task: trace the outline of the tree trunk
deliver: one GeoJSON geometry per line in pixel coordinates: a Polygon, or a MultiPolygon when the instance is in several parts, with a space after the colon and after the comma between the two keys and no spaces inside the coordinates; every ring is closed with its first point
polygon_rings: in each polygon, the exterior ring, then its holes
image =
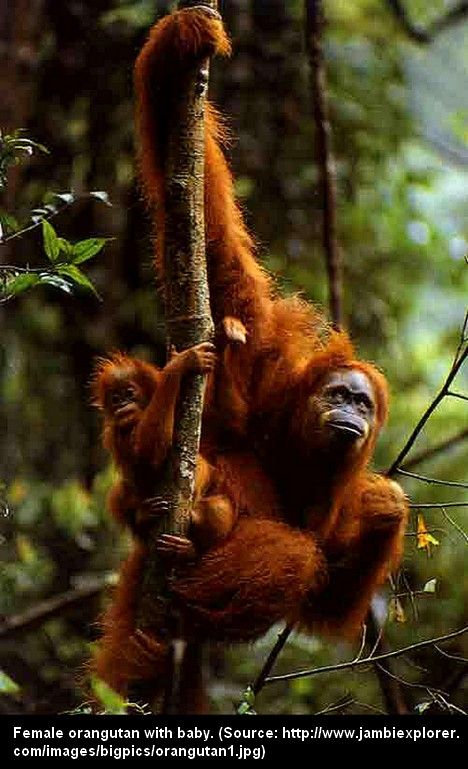
{"type": "MultiPolygon", "coordinates": [[[[165,201],[166,216],[165,231],[165,307],[169,346],[174,345],[179,351],[212,338],[214,324],[211,320],[205,253],[204,196],[204,109],[208,82],[209,60],[203,59],[195,64],[175,98],[173,107],[174,121],[170,138],[165,173],[166,180],[165,201]]],[[[165,499],[169,506],[168,513],[155,527],[150,538],[137,616],[137,626],[144,630],[158,629],[170,626],[170,600],[168,595],[166,570],[155,550],[155,542],[161,532],[182,535],[187,534],[193,497],[196,462],[199,447],[205,383],[205,376],[192,373],[183,380],[176,412],[174,440],[165,478],[158,490],[158,495],[165,499]]],[[[204,3],[216,10],[216,0],[204,3]]],[[[180,2],[179,8],[188,7],[194,3],[180,2]]],[[[170,629],[174,636],[178,633],[174,623],[170,629]]],[[[173,701],[181,699],[180,695],[171,697],[173,701]]],[[[181,677],[174,674],[174,681],[181,677]]]]}

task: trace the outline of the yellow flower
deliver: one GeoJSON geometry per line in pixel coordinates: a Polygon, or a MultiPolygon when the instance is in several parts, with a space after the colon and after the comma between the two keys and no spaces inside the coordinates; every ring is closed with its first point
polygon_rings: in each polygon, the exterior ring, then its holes
{"type": "Polygon", "coordinates": [[[433,535],[428,532],[426,524],[424,518],[422,514],[418,514],[417,537],[417,545],[418,549],[425,549],[429,555],[431,551],[431,546],[438,546],[440,543],[433,535]]]}

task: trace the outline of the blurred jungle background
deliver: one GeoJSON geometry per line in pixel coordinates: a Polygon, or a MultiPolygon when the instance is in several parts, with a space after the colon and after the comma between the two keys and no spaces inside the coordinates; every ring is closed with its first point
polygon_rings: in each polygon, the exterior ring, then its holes
{"type": "MultiPolygon", "coordinates": [[[[104,598],[101,587],[125,554],[126,542],[105,514],[105,494],[113,475],[100,445],[98,416],[90,405],[89,383],[94,357],[116,348],[160,362],[164,355],[164,327],[151,264],[151,233],[134,174],[132,64],[152,21],[171,4],[146,0],[13,0],[0,5],[0,126],[5,135],[19,128],[45,148],[10,169],[2,190],[0,264],[41,265],[45,260],[40,226],[20,238],[7,239],[51,193],[72,193],[76,201],[52,219],[59,236],[73,242],[93,237],[112,238],[98,256],[83,267],[102,299],[79,289],[68,295],[49,285],[34,288],[0,304],[0,471],[2,510],[0,538],[0,713],[64,712],[84,701],[78,682],[97,631],[95,622],[104,598]],[[43,601],[71,591],[72,601],[43,614],[43,601]],[[86,192],[105,190],[112,206],[86,192]]],[[[345,319],[362,355],[383,367],[392,387],[391,419],[378,447],[376,467],[387,469],[449,373],[465,317],[468,282],[468,13],[451,1],[327,0],[324,44],[339,193],[339,236],[345,259],[345,319]]],[[[303,0],[225,0],[221,10],[234,43],[233,59],[213,65],[211,96],[229,117],[235,139],[230,152],[239,194],[259,243],[261,257],[286,291],[300,290],[314,302],[327,304],[327,283],[321,243],[312,99],[304,40],[303,0]]],[[[385,630],[388,645],[397,648],[464,627],[468,616],[468,507],[413,510],[397,597],[391,600],[385,630]]],[[[271,685],[258,697],[258,711],[279,713],[385,713],[386,705],[376,671],[367,667],[271,685]]],[[[465,709],[468,698],[468,636],[459,637],[439,649],[432,646],[398,659],[394,669],[410,711],[465,709]]],[[[412,455],[424,454],[413,471],[447,481],[467,483],[468,436],[464,397],[445,397],[417,441],[412,455]]],[[[209,650],[210,694],[215,712],[229,712],[260,668],[276,638],[276,629],[253,646],[209,650]]],[[[295,634],[280,657],[275,673],[351,660],[357,648],[295,634]]],[[[415,503],[467,502],[466,490],[399,477],[415,503]]],[[[466,366],[451,389],[467,394],[466,366]]]]}

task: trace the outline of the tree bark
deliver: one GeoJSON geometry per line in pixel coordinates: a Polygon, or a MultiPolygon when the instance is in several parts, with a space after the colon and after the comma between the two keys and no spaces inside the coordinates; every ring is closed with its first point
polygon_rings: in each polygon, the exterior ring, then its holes
{"type": "Polygon", "coordinates": [[[333,324],[337,328],[343,326],[343,293],[342,258],[337,233],[337,199],[336,168],[332,148],[332,139],[326,88],[326,74],[322,46],[322,33],[324,22],[322,0],[306,0],[306,41],[310,65],[316,137],[316,159],[320,182],[323,212],[322,235],[328,278],[330,311],[333,324]]]}
{"type": "MultiPolygon", "coordinates": [[[[183,86],[174,97],[173,112],[174,119],[169,144],[166,170],[165,211],[165,301],[168,347],[173,345],[178,351],[210,339],[214,333],[210,309],[205,253],[204,198],[204,109],[208,83],[209,61],[203,58],[188,72],[183,86]]],[[[187,534],[193,497],[196,460],[199,448],[205,381],[204,375],[192,374],[183,378],[176,412],[174,440],[165,476],[156,493],[168,503],[168,512],[155,526],[150,537],[137,616],[137,626],[143,630],[168,628],[173,636],[177,636],[177,624],[170,615],[170,601],[166,568],[156,553],[155,542],[161,532],[182,535],[187,534]]],[[[204,4],[216,10],[216,0],[204,0],[204,4]]],[[[179,2],[179,10],[195,3],[179,2]]]]}

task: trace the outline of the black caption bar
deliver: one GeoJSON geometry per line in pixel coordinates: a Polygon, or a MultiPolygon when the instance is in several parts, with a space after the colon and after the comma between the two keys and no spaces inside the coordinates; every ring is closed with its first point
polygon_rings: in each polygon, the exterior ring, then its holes
{"type": "Polygon", "coordinates": [[[421,716],[392,718],[386,717],[335,716],[331,717],[293,716],[215,716],[193,717],[131,716],[4,716],[1,720],[3,754],[9,767],[27,761],[31,768],[38,761],[62,766],[82,761],[94,764],[100,761],[155,760],[171,763],[180,760],[204,759],[224,762],[311,759],[315,747],[319,745],[327,750],[328,757],[332,756],[334,747],[351,753],[354,749],[361,756],[378,745],[382,748],[397,744],[405,747],[406,755],[410,746],[415,748],[440,746],[444,749],[467,747],[467,720],[460,716],[425,717],[421,716]]]}

